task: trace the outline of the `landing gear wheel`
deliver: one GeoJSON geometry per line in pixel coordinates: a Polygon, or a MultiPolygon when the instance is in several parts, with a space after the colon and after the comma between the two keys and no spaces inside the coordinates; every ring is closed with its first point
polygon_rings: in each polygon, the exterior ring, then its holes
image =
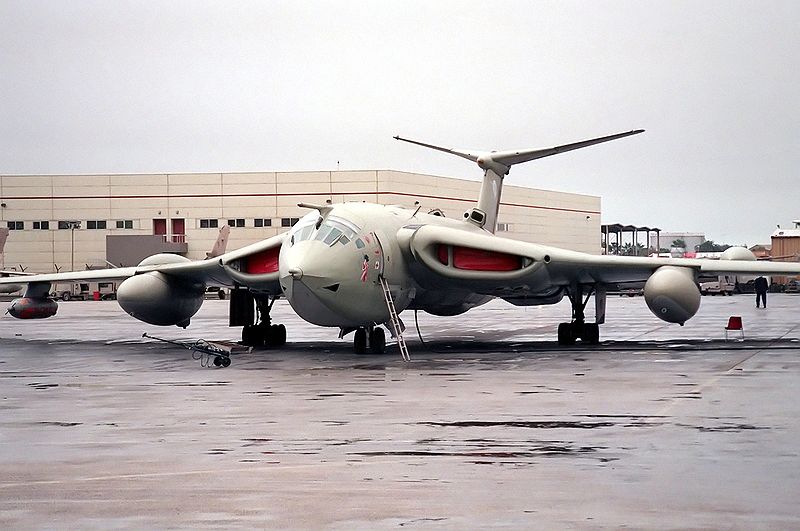
{"type": "Polygon", "coordinates": [[[269,344],[272,346],[281,346],[285,345],[286,341],[286,327],[282,324],[277,325],[273,325],[270,327],[269,344]]]}
{"type": "Polygon", "coordinates": [[[386,342],[384,330],[380,327],[376,327],[371,330],[369,337],[369,341],[370,349],[373,354],[383,354],[385,351],[386,342]]]}
{"type": "Polygon", "coordinates": [[[223,358],[220,356],[216,356],[215,358],[214,356],[213,362],[214,366],[218,367],[222,366],[223,362],[223,358]]]}
{"type": "Polygon", "coordinates": [[[261,339],[260,332],[259,328],[255,325],[245,325],[242,330],[242,344],[246,346],[257,346],[264,343],[261,339]]]}
{"type": "Polygon", "coordinates": [[[360,328],[355,331],[354,336],[354,350],[356,354],[362,354],[366,353],[367,343],[367,334],[365,329],[360,328]]]}
{"type": "Polygon", "coordinates": [[[570,345],[574,344],[575,340],[574,331],[574,325],[571,323],[560,323],[558,327],[558,345],[570,345]]]}
{"type": "Polygon", "coordinates": [[[231,364],[231,359],[228,357],[223,357],[221,362],[221,366],[224,368],[226,368],[230,366],[231,364]]]}
{"type": "Polygon", "coordinates": [[[599,344],[599,325],[596,323],[585,323],[583,326],[582,340],[588,344],[592,344],[594,345],[599,344]]]}

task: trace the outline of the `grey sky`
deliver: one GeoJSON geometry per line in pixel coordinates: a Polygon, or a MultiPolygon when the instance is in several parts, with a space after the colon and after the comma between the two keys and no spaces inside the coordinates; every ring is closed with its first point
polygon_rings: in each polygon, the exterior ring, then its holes
{"type": "Polygon", "coordinates": [[[796,102],[800,76],[800,2],[468,2],[231,2],[0,1],[0,173],[100,173],[336,169],[388,168],[478,179],[481,171],[464,160],[393,141],[394,133],[447,146],[480,149],[544,147],[643,127],[646,134],[514,167],[506,183],[601,195],[605,222],[641,223],[669,230],[703,231],[715,241],[751,244],[768,241],[774,227],[800,217],[800,105],[796,102]]]}

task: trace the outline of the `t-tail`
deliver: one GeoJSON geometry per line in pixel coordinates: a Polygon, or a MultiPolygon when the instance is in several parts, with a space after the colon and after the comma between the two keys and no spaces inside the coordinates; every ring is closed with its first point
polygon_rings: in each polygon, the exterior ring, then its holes
{"type": "Polygon", "coordinates": [[[512,165],[518,164],[609,141],[640,133],[645,130],[641,129],[548,148],[502,151],[473,151],[445,148],[395,136],[395,139],[459,156],[476,163],[484,172],[484,176],[477,206],[469,213],[469,220],[490,232],[495,232],[503,182],[503,178],[508,174],[512,165]]]}

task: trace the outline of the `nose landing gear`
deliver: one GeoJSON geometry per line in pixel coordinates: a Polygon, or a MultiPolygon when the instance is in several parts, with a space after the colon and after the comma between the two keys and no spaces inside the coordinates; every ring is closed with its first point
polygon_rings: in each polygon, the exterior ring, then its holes
{"type": "Polygon", "coordinates": [[[360,327],[354,331],[354,352],[357,354],[365,354],[367,351],[367,345],[369,342],[369,349],[372,354],[383,354],[385,351],[386,342],[384,330],[380,327],[360,327]]]}

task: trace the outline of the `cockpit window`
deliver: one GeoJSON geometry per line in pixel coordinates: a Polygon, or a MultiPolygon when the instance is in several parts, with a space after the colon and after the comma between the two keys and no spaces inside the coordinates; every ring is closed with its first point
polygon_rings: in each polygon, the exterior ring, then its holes
{"type": "Polygon", "coordinates": [[[290,236],[292,245],[298,242],[312,239],[321,241],[329,246],[339,243],[345,245],[354,239],[360,228],[349,221],[345,219],[334,216],[329,216],[322,221],[320,216],[315,212],[303,217],[292,230],[290,236]]]}

